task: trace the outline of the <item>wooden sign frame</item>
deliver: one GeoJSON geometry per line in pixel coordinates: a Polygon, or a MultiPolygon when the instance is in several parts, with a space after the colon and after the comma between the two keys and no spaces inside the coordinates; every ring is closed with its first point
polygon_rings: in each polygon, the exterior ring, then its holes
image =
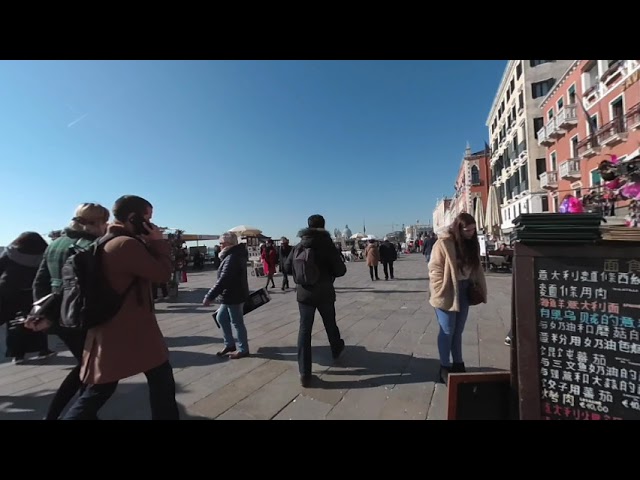
{"type": "Polygon", "coordinates": [[[640,258],[640,245],[635,242],[602,241],[597,243],[568,245],[564,244],[542,244],[528,245],[520,243],[516,244],[514,259],[515,307],[515,324],[514,339],[516,346],[514,362],[516,367],[515,378],[517,379],[519,414],[520,420],[538,420],[542,418],[541,406],[539,346],[536,315],[536,292],[534,263],[537,257],[566,258],[614,258],[631,260],[640,258]]]}
{"type": "MultiPolygon", "coordinates": [[[[498,383],[505,383],[511,387],[511,373],[508,371],[495,372],[474,372],[449,374],[448,379],[448,405],[447,420],[458,420],[457,415],[459,400],[458,390],[460,385],[467,384],[498,383]]],[[[510,398],[505,399],[507,405],[510,405],[510,398]]],[[[505,412],[505,417],[510,417],[509,412],[505,412]]]]}

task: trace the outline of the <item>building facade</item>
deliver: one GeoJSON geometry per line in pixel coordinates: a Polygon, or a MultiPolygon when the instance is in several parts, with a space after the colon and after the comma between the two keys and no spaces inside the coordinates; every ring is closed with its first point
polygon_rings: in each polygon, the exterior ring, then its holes
{"type": "Polygon", "coordinates": [[[496,186],[502,219],[501,229],[503,234],[509,234],[513,228],[513,220],[523,213],[537,213],[549,210],[547,193],[540,185],[539,176],[546,171],[545,148],[538,143],[537,138],[538,132],[544,124],[542,115],[541,102],[574,61],[570,60],[511,60],[507,65],[487,119],[491,149],[490,168],[491,183],[496,186]]]}
{"type": "Polygon", "coordinates": [[[468,144],[458,174],[455,186],[454,205],[452,209],[452,217],[455,218],[459,213],[466,212],[474,215],[476,211],[476,205],[478,201],[482,202],[482,211],[486,211],[490,180],[489,152],[485,150],[473,153],[468,144]]]}
{"type": "Polygon", "coordinates": [[[445,228],[450,224],[450,211],[452,203],[452,199],[444,197],[437,202],[435,209],[434,209],[432,222],[434,231],[437,232],[441,231],[445,228]]]}
{"type": "MultiPolygon", "coordinates": [[[[546,171],[540,175],[541,187],[548,191],[550,211],[557,212],[564,197],[569,193],[579,198],[593,191],[600,192],[602,181],[597,169],[601,161],[611,159],[614,155],[621,163],[640,154],[640,60],[575,60],[541,103],[544,123],[537,133],[538,143],[546,149],[546,171]]],[[[617,202],[622,208],[628,202],[617,202]]]]}

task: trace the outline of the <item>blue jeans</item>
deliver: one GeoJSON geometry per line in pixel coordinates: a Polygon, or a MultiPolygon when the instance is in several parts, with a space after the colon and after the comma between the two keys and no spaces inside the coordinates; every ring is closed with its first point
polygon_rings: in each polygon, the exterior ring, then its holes
{"type": "Polygon", "coordinates": [[[458,286],[459,292],[459,312],[445,311],[437,308],[435,309],[440,329],[438,337],[438,347],[441,366],[446,367],[451,367],[451,356],[454,363],[462,363],[462,336],[465,324],[468,316],[469,308],[468,291],[470,284],[469,280],[464,280],[459,282],[458,286]]]}
{"type": "Polygon", "coordinates": [[[240,353],[249,352],[247,331],[243,319],[243,303],[231,305],[222,304],[219,309],[216,317],[222,330],[223,334],[224,346],[233,350],[236,346],[231,327],[232,324],[237,333],[237,348],[240,353]]]}

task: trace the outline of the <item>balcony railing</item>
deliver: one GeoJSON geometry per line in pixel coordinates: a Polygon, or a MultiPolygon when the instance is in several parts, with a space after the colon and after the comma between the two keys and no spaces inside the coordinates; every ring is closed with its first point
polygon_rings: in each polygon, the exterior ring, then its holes
{"type": "Polygon", "coordinates": [[[601,81],[608,85],[609,85],[615,80],[622,74],[622,68],[625,63],[621,60],[617,60],[602,74],[601,81]]]}
{"type": "Polygon", "coordinates": [[[640,129],[640,102],[631,107],[628,111],[625,116],[625,120],[627,125],[628,130],[635,130],[640,129]]]}
{"type": "Polygon", "coordinates": [[[576,104],[572,105],[567,105],[562,109],[558,113],[556,117],[556,122],[557,128],[567,130],[578,124],[577,123],[577,117],[576,104]]]}
{"type": "Polygon", "coordinates": [[[546,136],[551,138],[555,138],[556,136],[555,132],[556,126],[556,122],[555,118],[551,118],[548,122],[546,126],[546,136]]]}
{"type": "Polygon", "coordinates": [[[540,184],[541,188],[548,189],[556,189],[558,185],[558,175],[556,171],[552,171],[548,172],[545,172],[541,174],[539,178],[540,180],[540,184]]]}
{"type": "Polygon", "coordinates": [[[600,146],[612,146],[626,141],[628,134],[625,123],[624,117],[617,117],[600,128],[597,133],[597,139],[600,146]]]}
{"type": "Polygon", "coordinates": [[[547,136],[546,131],[546,127],[543,126],[537,133],[537,136],[538,144],[542,146],[549,146],[553,144],[554,140],[548,137],[547,136]]]}
{"type": "Polygon", "coordinates": [[[569,159],[569,160],[562,162],[559,169],[561,179],[569,179],[576,178],[580,177],[580,163],[579,159],[569,159]]]}
{"type": "Polygon", "coordinates": [[[589,158],[594,156],[600,153],[601,148],[598,143],[597,136],[596,134],[591,134],[582,140],[578,142],[576,149],[579,158],[589,158]]]}

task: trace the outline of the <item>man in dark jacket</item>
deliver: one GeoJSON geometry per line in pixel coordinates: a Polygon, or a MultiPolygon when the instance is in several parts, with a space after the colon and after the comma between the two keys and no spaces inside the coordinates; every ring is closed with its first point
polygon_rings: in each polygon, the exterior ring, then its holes
{"type": "Polygon", "coordinates": [[[426,262],[429,263],[431,255],[432,250],[437,240],[437,236],[432,232],[428,236],[424,243],[424,246],[423,253],[425,257],[426,262]]]}
{"type": "Polygon", "coordinates": [[[289,282],[288,277],[285,266],[286,261],[291,252],[292,248],[289,243],[289,241],[286,237],[282,237],[281,242],[279,249],[278,255],[280,271],[282,272],[283,276],[283,280],[281,289],[284,290],[289,288],[289,282]]]}
{"type": "Polygon", "coordinates": [[[393,263],[397,258],[397,254],[395,246],[385,237],[384,242],[379,246],[380,257],[383,267],[385,278],[385,280],[389,280],[389,277],[394,280],[394,267],[393,263]]]}
{"type": "Polygon", "coordinates": [[[300,326],[298,338],[298,360],[301,386],[306,387],[311,383],[312,355],[311,349],[312,329],[316,308],[322,318],[330,344],[333,358],[337,359],[344,349],[345,343],[341,337],[336,321],[335,305],[336,295],[333,284],[336,277],[340,277],[346,274],[346,267],[334,245],[329,232],[325,230],[325,219],[320,215],[313,215],[308,218],[308,228],[301,230],[298,234],[301,239],[300,243],[293,249],[286,262],[285,269],[288,273],[293,274],[297,285],[297,298],[300,314],[300,326]],[[294,268],[294,258],[297,252],[304,248],[312,249],[318,273],[318,279],[311,285],[301,285],[294,268]]]}
{"type": "Polygon", "coordinates": [[[203,306],[209,306],[216,297],[221,296],[221,305],[218,310],[216,318],[223,332],[224,349],[216,354],[220,356],[230,354],[229,358],[237,359],[249,356],[248,336],[243,317],[243,307],[249,296],[249,291],[247,275],[247,267],[248,253],[245,244],[238,244],[237,236],[232,232],[226,232],[220,236],[220,245],[222,249],[220,256],[221,262],[217,275],[217,282],[206,295],[203,301],[203,306]],[[234,326],[238,337],[237,346],[232,333],[231,324],[234,326]]]}

